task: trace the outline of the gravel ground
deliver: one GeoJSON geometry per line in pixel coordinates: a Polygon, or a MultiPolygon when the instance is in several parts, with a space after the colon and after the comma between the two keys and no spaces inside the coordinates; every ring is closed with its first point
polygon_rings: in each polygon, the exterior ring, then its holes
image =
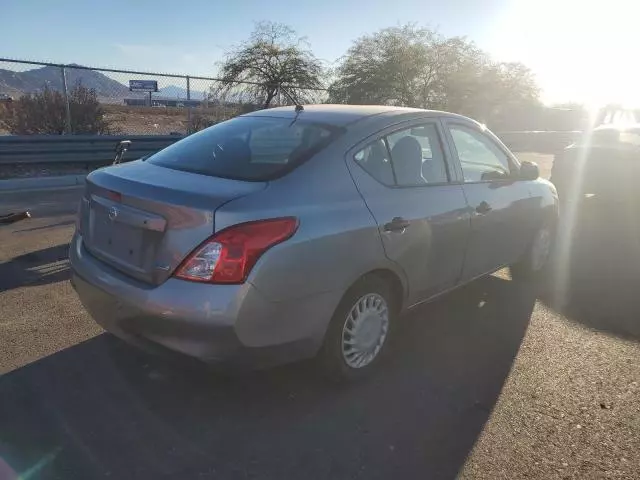
{"type": "Polygon", "coordinates": [[[465,478],[494,479],[637,478],[640,471],[640,319],[640,232],[621,215],[611,215],[608,210],[584,206],[565,265],[566,275],[553,274],[539,300],[530,286],[512,282],[504,272],[476,282],[408,315],[402,323],[388,362],[374,379],[349,388],[332,388],[317,378],[310,365],[300,364],[230,379],[187,365],[175,365],[141,353],[104,334],[86,315],[69,285],[66,254],[78,189],[63,192],[0,196],[3,210],[31,206],[34,219],[0,228],[0,372],[8,372],[0,378],[0,478],[16,478],[18,472],[29,478],[58,479],[112,478],[155,479],[210,478],[239,479],[465,478]],[[558,289],[557,278],[566,278],[568,289],[558,289]]]}
{"type": "Polygon", "coordinates": [[[558,319],[552,310],[541,305],[536,310],[512,371],[492,414],[460,478],[637,478],[640,471],[640,374],[640,348],[637,341],[623,340],[558,319]]]}
{"type": "Polygon", "coordinates": [[[0,180],[16,178],[23,178],[42,177],[66,175],[81,175],[90,173],[95,167],[85,164],[79,164],[36,164],[14,165],[0,165],[0,180]]]}
{"type": "Polygon", "coordinates": [[[88,320],[68,280],[69,276],[67,257],[68,243],[74,227],[74,212],[79,190],[71,189],[55,194],[0,194],[0,213],[22,210],[28,204],[35,218],[8,226],[0,226],[0,293],[0,344],[2,348],[0,363],[0,373],[19,367],[34,360],[76,344],[100,333],[100,328],[88,320]],[[33,196],[41,196],[41,201],[31,202],[33,196]]]}

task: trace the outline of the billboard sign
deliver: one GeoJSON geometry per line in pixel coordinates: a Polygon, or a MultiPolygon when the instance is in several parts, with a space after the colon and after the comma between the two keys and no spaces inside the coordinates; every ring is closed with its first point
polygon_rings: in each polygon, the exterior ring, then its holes
{"type": "Polygon", "coordinates": [[[129,80],[129,90],[133,92],[158,92],[158,85],[157,81],[153,80],[129,80]]]}

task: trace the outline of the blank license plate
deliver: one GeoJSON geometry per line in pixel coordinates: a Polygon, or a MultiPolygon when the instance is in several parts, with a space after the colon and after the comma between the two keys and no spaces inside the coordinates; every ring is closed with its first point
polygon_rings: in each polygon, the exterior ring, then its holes
{"type": "Polygon", "coordinates": [[[140,268],[143,262],[143,242],[144,236],[142,230],[131,226],[106,219],[98,218],[94,226],[93,237],[93,246],[103,252],[122,261],[140,268]]]}

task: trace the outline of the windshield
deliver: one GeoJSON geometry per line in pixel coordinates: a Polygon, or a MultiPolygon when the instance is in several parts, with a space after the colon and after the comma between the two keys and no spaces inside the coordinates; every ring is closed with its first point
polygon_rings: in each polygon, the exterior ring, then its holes
{"type": "Polygon", "coordinates": [[[148,162],[165,167],[204,175],[251,181],[267,180],[284,174],[328,144],[337,135],[338,129],[323,125],[295,120],[272,117],[249,117],[236,118],[213,126],[190,136],[150,157],[148,162]]]}

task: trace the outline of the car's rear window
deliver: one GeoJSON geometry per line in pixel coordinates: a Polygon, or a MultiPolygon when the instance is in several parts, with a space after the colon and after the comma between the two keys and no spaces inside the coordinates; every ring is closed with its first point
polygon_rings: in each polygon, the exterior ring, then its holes
{"type": "Polygon", "coordinates": [[[626,129],[608,128],[594,131],[591,139],[585,137],[582,142],[591,146],[617,147],[628,148],[636,148],[640,147],[640,130],[636,129],[626,129]]]}
{"type": "Polygon", "coordinates": [[[331,142],[339,132],[337,128],[321,124],[306,122],[300,119],[290,119],[271,117],[254,117],[248,116],[231,119],[194,134],[149,157],[148,162],[164,167],[206,175],[249,181],[259,181],[271,179],[284,174],[331,142]]]}

